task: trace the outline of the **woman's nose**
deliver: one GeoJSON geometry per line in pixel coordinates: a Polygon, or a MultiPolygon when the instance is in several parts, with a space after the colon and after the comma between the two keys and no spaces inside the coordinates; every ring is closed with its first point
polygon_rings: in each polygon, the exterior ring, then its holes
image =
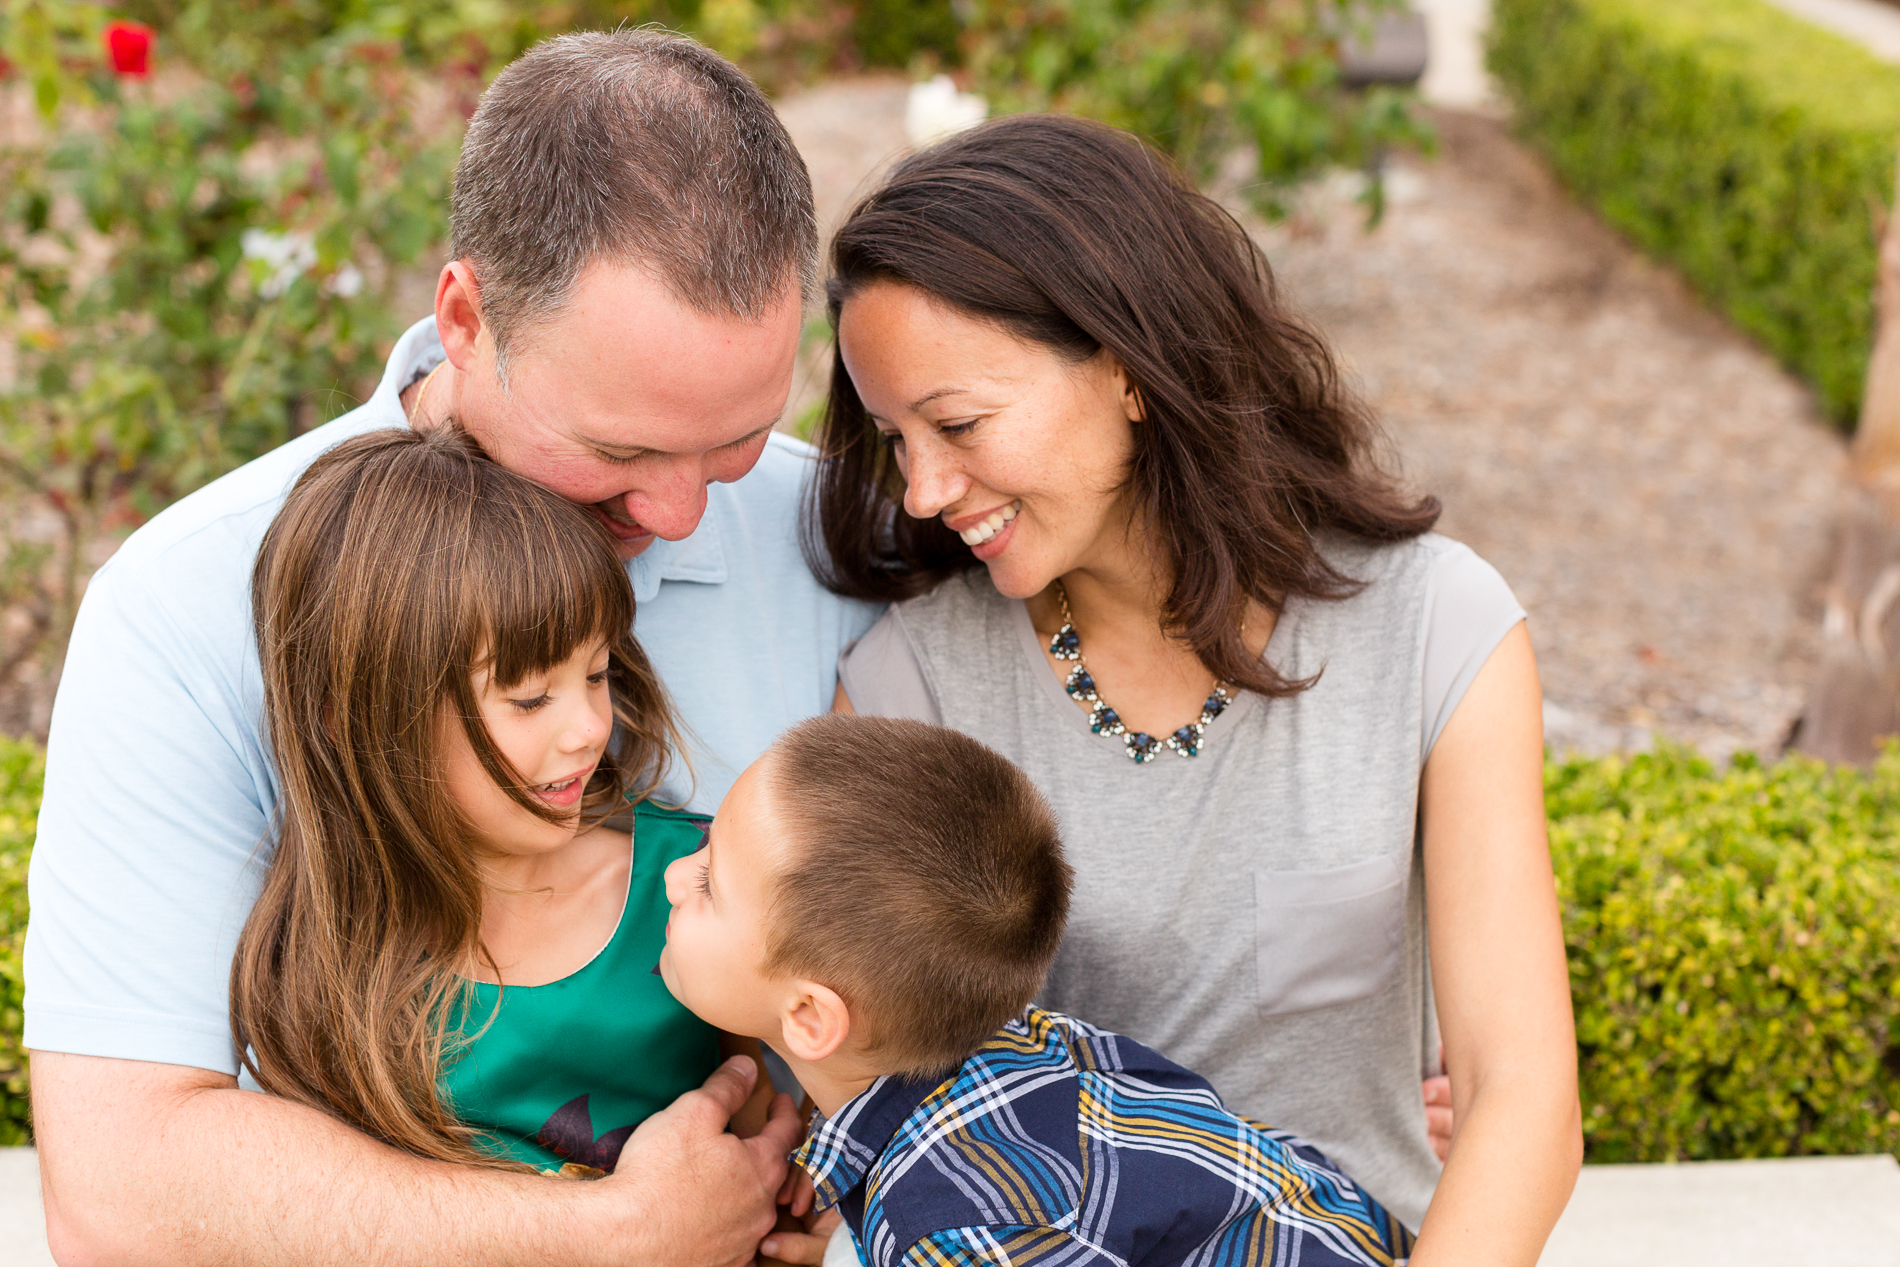
{"type": "Polygon", "coordinates": [[[915,446],[907,446],[905,509],[913,518],[934,518],[961,499],[968,490],[969,480],[962,470],[956,454],[938,440],[930,438],[915,446]]]}

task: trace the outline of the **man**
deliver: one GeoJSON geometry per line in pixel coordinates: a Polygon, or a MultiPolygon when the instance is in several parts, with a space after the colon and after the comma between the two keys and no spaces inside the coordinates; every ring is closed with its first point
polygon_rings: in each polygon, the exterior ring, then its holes
{"type": "Polygon", "coordinates": [[[317,1112],[239,1087],[226,1007],[231,950],[254,895],[277,792],[261,729],[261,691],[247,595],[257,545],[290,484],[316,454],[350,435],[380,426],[465,427],[497,461],[594,510],[619,542],[640,602],[637,630],[693,736],[687,764],[668,792],[705,810],[784,726],[826,708],[838,652],[875,614],[822,592],[799,557],[797,523],[808,451],[770,432],[786,401],[816,245],[807,173],[767,101],[734,67],[689,41],[648,32],[568,36],[539,47],[501,74],[471,121],[455,180],[452,257],[439,279],[435,315],[404,335],[373,398],[359,409],[202,489],[138,531],[92,581],[73,639],[54,715],[31,893],[26,1022],[50,1242],[62,1264],[626,1263],[711,1267],[751,1260],[799,1128],[783,1108],[761,1137],[742,1144],[723,1130],[755,1078],[749,1062],[736,1062],[637,1131],[611,1177],[587,1184],[435,1165],[388,1148],[317,1112]]]}

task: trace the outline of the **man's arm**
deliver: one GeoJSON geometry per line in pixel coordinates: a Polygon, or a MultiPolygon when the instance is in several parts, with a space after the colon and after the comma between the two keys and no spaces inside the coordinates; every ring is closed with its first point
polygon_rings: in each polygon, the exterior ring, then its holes
{"type": "Polygon", "coordinates": [[[615,1175],[589,1183],[425,1161],[382,1145],[321,1113],[273,1096],[239,1090],[230,1076],[186,1067],[36,1051],[32,1058],[32,1093],[50,1245],[61,1267],[222,1264],[252,1267],[382,1264],[638,1264],[642,1267],[743,1267],[775,1220],[774,1197],[801,1129],[788,1097],[779,1097],[763,1133],[745,1142],[725,1132],[726,1120],[744,1104],[758,1076],[756,1064],[740,1058],[642,1125],[625,1146],[615,1175]]]}

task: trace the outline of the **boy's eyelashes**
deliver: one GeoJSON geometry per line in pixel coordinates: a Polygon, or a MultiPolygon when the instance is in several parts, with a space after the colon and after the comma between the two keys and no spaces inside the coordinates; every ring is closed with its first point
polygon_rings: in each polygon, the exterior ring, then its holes
{"type": "Polygon", "coordinates": [[[698,869],[698,876],[696,887],[701,894],[710,899],[712,895],[710,884],[710,863],[704,863],[698,869]]]}

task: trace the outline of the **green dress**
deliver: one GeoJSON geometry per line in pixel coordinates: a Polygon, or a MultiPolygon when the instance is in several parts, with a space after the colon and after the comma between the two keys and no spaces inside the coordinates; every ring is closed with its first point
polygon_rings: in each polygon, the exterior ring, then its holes
{"type": "Polygon", "coordinates": [[[705,1081],[719,1063],[717,1031],[677,1003],[656,971],[670,911],[662,877],[668,864],[701,848],[705,820],[643,802],[635,807],[631,872],[625,906],[612,941],[588,964],[561,980],[533,987],[474,983],[457,1032],[477,1031],[502,999],[494,1019],[448,1068],[442,1079],[443,1095],[462,1121],[485,1132],[495,1153],[549,1171],[570,1163],[610,1172],[638,1123],[705,1081]]]}

